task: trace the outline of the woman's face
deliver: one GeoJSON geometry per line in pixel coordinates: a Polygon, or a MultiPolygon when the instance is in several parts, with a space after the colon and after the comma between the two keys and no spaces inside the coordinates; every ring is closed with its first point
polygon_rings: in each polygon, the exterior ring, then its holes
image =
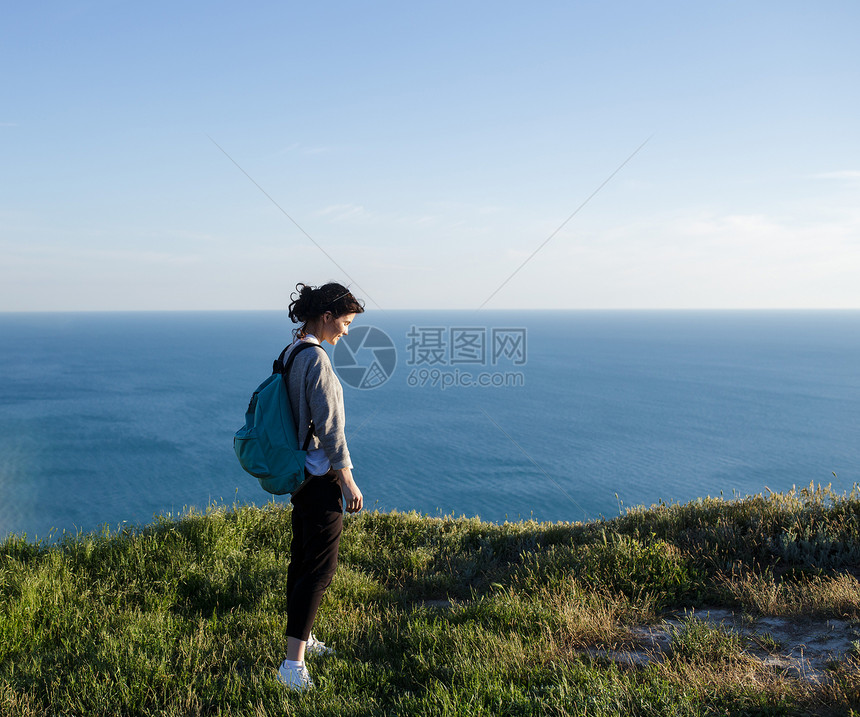
{"type": "Polygon", "coordinates": [[[348,327],[354,319],[355,313],[346,314],[335,318],[329,311],[324,315],[323,334],[320,338],[329,342],[330,344],[335,345],[341,336],[348,335],[348,327]]]}

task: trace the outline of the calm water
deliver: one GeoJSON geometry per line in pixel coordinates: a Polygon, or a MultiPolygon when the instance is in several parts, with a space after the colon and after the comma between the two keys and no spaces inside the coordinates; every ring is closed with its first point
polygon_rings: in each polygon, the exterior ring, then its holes
{"type": "MultiPolygon", "coordinates": [[[[357,477],[369,507],[474,515],[496,521],[529,517],[550,520],[577,520],[618,514],[619,505],[688,500],[698,496],[783,490],[815,480],[844,490],[860,480],[860,312],[386,312],[361,315],[352,327],[377,326],[397,347],[397,362],[383,366],[382,385],[368,390],[344,385],[350,447],[357,477]],[[440,386],[441,382],[480,374],[497,387],[440,386]],[[494,338],[511,350],[491,361],[494,338]]],[[[282,312],[247,313],[0,314],[0,538],[12,532],[43,538],[110,525],[147,523],[155,515],[216,502],[267,502],[255,480],[241,471],[232,452],[232,433],[240,426],[250,393],[269,371],[291,328],[282,312]]],[[[381,355],[366,346],[355,356],[360,368],[381,355]]]]}

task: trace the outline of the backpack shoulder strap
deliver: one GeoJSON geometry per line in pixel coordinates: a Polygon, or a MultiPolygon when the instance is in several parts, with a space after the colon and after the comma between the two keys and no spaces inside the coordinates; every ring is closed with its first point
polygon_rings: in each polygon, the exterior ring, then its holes
{"type": "Polygon", "coordinates": [[[287,360],[286,366],[284,363],[284,357],[290,349],[288,345],[281,353],[281,355],[276,358],[272,364],[272,373],[278,373],[286,375],[290,372],[290,368],[293,364],[293,359],[297,356],[299,352],[314,346],[320,349],[323,347],[318,344],[313,344],[307,341],[302,341],[295,349],[287,360]]]}
{"type": "Polygon", "coordinates": [[[287,377],[295,357],[302,351],[308,348],[315,347],[324,350],[320,345],[308,342],[301,342],[291,353],[285,365],[284,358],[290,347],[288,346],[282,351],[280,355],[273,363],[273,373],[279,373],[287,377]]]}
{"type": "MultiPolygon", "coordinates": [[[[279,357],[273,364],[273,373],[281,373],[288,396],[289,394],[289,372],[296,356],[303,350],[314,347],[324,351],[321,345],[308,342],[301,342],[290,354],[285,366],[283,360],[285,355],[289,349],[289,346],[282,351],[279,357]]],[[[313,421],[311,421],[302,450],[307,451],[311,438],[315,432],[315,427],[313,421]]]]}

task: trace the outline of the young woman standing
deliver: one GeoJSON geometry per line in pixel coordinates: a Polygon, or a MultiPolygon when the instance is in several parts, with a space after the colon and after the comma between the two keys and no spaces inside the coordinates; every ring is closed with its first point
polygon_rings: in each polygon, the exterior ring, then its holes
{"type": "MultiPolygon", "coordinates": [[[[303,690],[313,685],[305,663],[305,654],[323,654],[331,650],[312,636],[311,629],[321,600],[335,573],[343,521],[343,510],[352,513],[362,510],[363,496],[352,476],[352,467],[344,433],[345,419],[342,388],[325,351],[321,348],[303,350],[295,355],[288,379],[288,394],[300,445],[304,445],[308,431],[313,431],[305,465],[306,480],[292,496],[292,541],[287,583],[288,611],[287,636],[287,655],[279,670],[279,680],[292,689],[303,690]]],[[[301,326],[294,330],[294,342],[282,356],[285,366],[291,353],[303,343],[321,344],[324,340],[333,345],[348,332],[348,328],[356,314],[363,313],[364,308],[348,289],[335,282],[316,288],[299,283],[288,311],[290,319],[301,326]]]]}

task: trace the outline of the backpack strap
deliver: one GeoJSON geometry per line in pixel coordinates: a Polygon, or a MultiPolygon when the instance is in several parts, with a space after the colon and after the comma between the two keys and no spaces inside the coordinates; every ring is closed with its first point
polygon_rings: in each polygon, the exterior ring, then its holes
{"type": "MultiPolygon", "coordinates": [[[[321,345],[308,342],[301,342],[290,354],[285,366],[283,360],[290,347],[288,346],[283,350],[278,358],[273,363],[273,373],[277,373],[281,374],[288,394],[289,396],[289,385],[288,381],[289,373],[294,360],[298,353],[308,348],[316,347],[324,351],[321,345]]],[[[315,427],[313,421],[311,421],[302,450],[307,452],[310,441],[315,432],[315,427]]]]}
{"type": "Polygon", "coordinates": [[[290,369],[295,358],[300,352],[308,348],[314,347],[322,349],[321,345],[303,341],[291,353],[285,365],[284,358],[290,347],[288,346],[283,350],[278,358],[273,363],[273,373],[279,373],[285,376],[289,374],[290,369]]]}

